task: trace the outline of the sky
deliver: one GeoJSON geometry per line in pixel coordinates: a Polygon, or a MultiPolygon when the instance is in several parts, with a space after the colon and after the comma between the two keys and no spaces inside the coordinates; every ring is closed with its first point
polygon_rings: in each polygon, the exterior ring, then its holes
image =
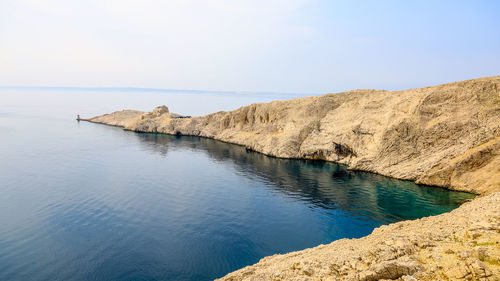
{"type": "Polygon", "coordinates": [[[264,92],[322,93],[364,88],[395,90],[413,88],[500,74],[500,1],[382,1],[258,0],[170,0],[0,0],[0,86],[127,87],[264,92]]]}

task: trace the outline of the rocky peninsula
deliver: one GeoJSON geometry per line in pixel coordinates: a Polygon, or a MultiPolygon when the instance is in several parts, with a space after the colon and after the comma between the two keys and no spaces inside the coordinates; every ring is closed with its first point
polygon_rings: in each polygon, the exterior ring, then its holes
{"type": "Polygon", "coordinates": [[[125,110],[91,118],[86,121],[123,127],[127,130],[206,137],[241,145],[270,156],[288,158],[325,160],[345,164],[351,169],[368,171],[392,177],[482,195],[447,214],[393,224],[375,229],[371,235],[360,239],[343,239],[307,250],[264,258],[258,263],[225,276],[222,280],[500,280],[500,75],[405,91],[361,90],[267,103],[252,104],[229,112],[219,112],[199,117],[182,116],[170,113],[166,106],[157,107],[151,113],[129,110],[125,110]]]}

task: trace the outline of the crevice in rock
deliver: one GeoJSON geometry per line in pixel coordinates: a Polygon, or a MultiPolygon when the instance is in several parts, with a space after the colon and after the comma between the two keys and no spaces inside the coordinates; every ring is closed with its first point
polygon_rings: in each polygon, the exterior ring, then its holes
{"type": "Polygon", "coordinates": [[[337,154],[339,159],[337,160],[340,160],[340,158],[353,157],[357,157],[357,155],[355,151],[352,148],[345,144],[341,144],[339,143],[333,142],[334,153],[337,154]]]}

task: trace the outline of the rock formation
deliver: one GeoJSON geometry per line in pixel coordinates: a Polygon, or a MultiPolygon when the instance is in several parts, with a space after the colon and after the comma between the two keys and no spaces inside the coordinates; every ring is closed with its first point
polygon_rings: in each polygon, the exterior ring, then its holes
{"type": "Polygon", "coordinates": [[[418,89],[393,92],[369,90],[358,90],[321,96],[249,105],[230,112],[219,112],[200,117],[182,118],[169,112],[166,106],[158,107],[151,113],[126,110],[91,118],[92,122],[121,126],[128,130],[208,137],[227,142],[243,145],[250,149],[272,156],[287,158],[321,159],[346,164],[349,168],[373,172],[396,178],[410,180],[420,183],[481,194],[500,191],[500,76],[496,76],[418,89]]]}
{"type": "Polygon", "coordinates": [[[230,112],[219,112],[200,117],[186,118],[170,113],[165,106],[157,108],[151,113],[127,110],[92,118],[87,121],[119,126],[132,131],[202,136],[241,145],[253,150],[272,156],[288,158],[318,159],[346,164],[349,168],[378,173],[382,175],[484,195],[447,214],[379,227],[369,236],[359,239],[344,239],[308,250],[264,258],[257,264],[229,274],[224,280],[499,280],[500,270],[500,75],[418,89],[392,92],[371,90],[359,90],[313,97],[249,105],[230,112]]]}

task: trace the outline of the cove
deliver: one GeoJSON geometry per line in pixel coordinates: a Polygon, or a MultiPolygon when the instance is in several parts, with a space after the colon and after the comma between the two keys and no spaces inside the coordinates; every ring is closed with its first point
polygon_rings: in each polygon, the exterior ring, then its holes
{"type": "Polygon", "coordinates": [[[265,256],[308,248],[343,238],[363,237],[376,227],[393,222],[448,212],[473,195],[419,185],[364,172],[351,171],[334,163],[271,158],[238,146],[198,137],[135,133],[108,126],[57,119],[3,113],[0,125],[9,136],[2,139],[0,219],[0,280],[210,280],[256,262],[265,256]]]}

